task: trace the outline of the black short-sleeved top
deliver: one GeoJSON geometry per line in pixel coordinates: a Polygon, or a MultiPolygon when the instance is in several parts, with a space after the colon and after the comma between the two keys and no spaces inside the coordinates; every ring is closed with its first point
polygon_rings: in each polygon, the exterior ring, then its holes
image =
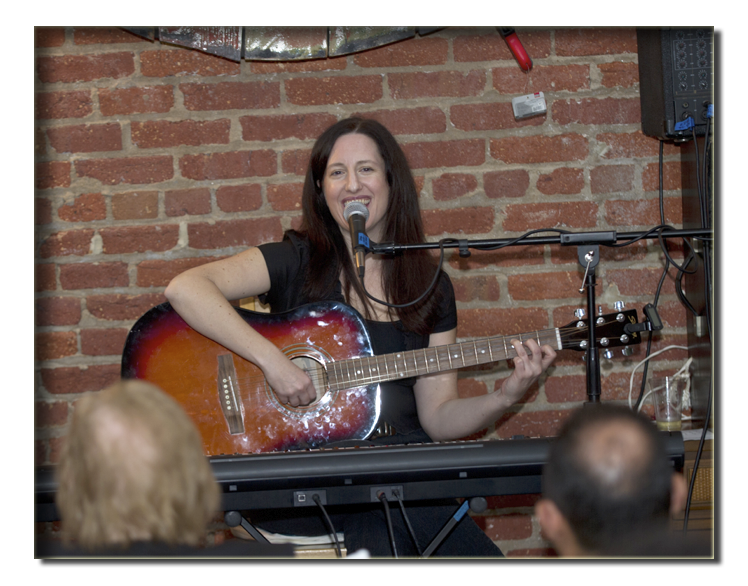
{"type": "MultiPolygon", "coordinates": [[[[282,242],[265,244],[259,246],[268,267],[271,285],[268,293],[260,297],[261,302],[269,304],[272,312],[287,311],[310,302],[303,291],[304,280],[309,268],[309,242],[303,235],[291,231],[286,233],[282,242]]],[[[389,423],[400,434],[406,434],[422,429],[417,414],[413,388],[416,378],[407,378],[380,384],[382,395],[382,405],[380,421],[389,423]]],[[[428,346],[429,336],[417,334],[403,329],[401,322],[383,322],[364,320],[369,331],[373,350],[376,355],[419,349],[428,346]]],[[[447,274],[442,272],[438,285],[441,301],[432,333],[444,332],[455,328],[457,324],[455,299],[452,284],[447,274]]],[[[345,302],[339,280],[330,301],[345,302]]]]}

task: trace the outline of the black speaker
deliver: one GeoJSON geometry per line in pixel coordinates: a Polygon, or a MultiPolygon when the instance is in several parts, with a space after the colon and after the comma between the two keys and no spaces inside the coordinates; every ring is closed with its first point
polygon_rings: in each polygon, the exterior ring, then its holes
{"type": "Polygon", "coordinates": [[[698,136],[705,135],[707,117],[711,115],[711,108],[714,101],[713,53],[714,27],[694,28],[637,28],[638,59],[642,124],[644,134],[664,140],[684,141],[692,138],[694,133],[698,136]]]}

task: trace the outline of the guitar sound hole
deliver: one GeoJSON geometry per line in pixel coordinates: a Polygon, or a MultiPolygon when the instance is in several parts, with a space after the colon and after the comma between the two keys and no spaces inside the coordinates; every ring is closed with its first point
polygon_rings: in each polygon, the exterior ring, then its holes
{"type": "Polygon", "coordinates": [[[298,367],[308,374],[314,385],[316,393],[315,399],[309,404],[296,407],[281,402],[277,396],[271,392],[277,406],[288,415],[297,418],[305,416],[313,413],[318,413],[328,407],[330,403],[334,401],[334,397],[335,393],[330,392],[328,384],[327,372],[323,364],[314,358],[300,354],[299,356],[291,357],[291,361],[298,367]]]}

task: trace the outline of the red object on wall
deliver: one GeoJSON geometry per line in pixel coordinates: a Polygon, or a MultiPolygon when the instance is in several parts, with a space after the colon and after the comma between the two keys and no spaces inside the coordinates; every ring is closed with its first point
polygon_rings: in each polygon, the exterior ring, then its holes
{"type": "Polygon", "coordinates": [[[500,33],[506,42],[521,68],[525,71],[529,71],[532,67],[532,61],[515,32],[513,28],[499,28],[500,33]]]}

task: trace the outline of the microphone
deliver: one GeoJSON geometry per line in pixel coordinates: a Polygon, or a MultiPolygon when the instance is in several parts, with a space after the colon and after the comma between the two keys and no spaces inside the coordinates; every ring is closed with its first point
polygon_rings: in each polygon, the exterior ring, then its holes
{"type": "Polygon", "coordinates": [[[363,279],[365,270],[364,263],[365,256],[370,248],[370,242],[365,230],[365,223],[369,216],[369,212],[366,206],[358,202],[350,202],[345,206],[344,213],[344,219],[348,222],[350,231],[352,245],[355,255],[355,263],[359,273],[359,277],[363,279]]]}

